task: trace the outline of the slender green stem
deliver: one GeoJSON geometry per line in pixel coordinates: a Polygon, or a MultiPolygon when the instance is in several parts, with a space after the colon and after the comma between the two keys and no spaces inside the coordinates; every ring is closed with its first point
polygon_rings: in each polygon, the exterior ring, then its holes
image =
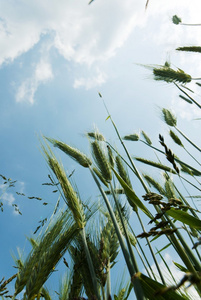
{"type": "Polygon", "coordinates": [[[135,270],[135,272],[139,272],[139,271],[135,257],[133,252],[129,238],[127,232],[126,228],[121,211],[119,206],[118,199],[117,201],[116,196],[113,189],[112,185],[110,183],[110,188],[112,192],[113,197],[115,202],[120,219],[123,230],[126,240],[129,253],[135,270]]]}
{"type": "Polygon", "coordinates": [[[131,278],[131,282],[132,282],[137,299],[138,300],[145,300],[144,294],[140,281],[141,280],[137,277],[135,277],[136,271],[134,268],[134,267],[130,258],[130,256],[126,247],[120,230],[115,216],[113,210],[107,197],[93,171],[90,166],[89,168],[91,173],[94,180],[97,185],[102,196],[104,200],[111,218],[117,235],[119,240],[120,245],[125,259],[131,278]]]}
{"type": "Polygon", "coordinates": [[[110,116],[110,119],[114,128],[119,139],[129,160],[131,164],[135,174],[140,181],[142,185],[147,193],[149,192],[149,190],[142,177],[136,167],[126,147],[123,141],[115,124],[110,114],[109,113],[109,112],[105,103],[103,99],[103,103],[107,112],[110,116]]]}
{"type": "MultiPolygon", "coordinates": [[[[176,232],[178,239],[176,238],[174,232],[172,235],[168,236],[167,237],[176,251],[188,270],[190,272],[191,272],[197,276],[197,269],[198,271],[200,270],[200,266],[198,262],[198,265],[194,263],[194,261],[193,260],[193,265],[188,255],[189,253],[185,250],[187,250],[185,243],[183,239],[183,237],[181,237],[180,233],[178,235],[178,229],[176,232]],[[184,244],[182,244],[184,248],[183,249],[180,243],[180,242],[184,242],[184,244]],[[198,266],[198,270],[196,267],[198,266]],[[180,239],[181,238],[181,241],[180,239]]],[[[168,220],[170,225],[173,229],[177,229],[176,228],[172,222],[167,214],[165,214],[162,218],[161,217],[162,221],[168,220]]],[[[196,285],[199,291],[200,296],[201,294],[201,284],[199,283],[196,284],[196,285]]],[[[157,206],[155,206],[157,212],[161,212],[160,208],[157,206]]],[[[191,259],[193,258],[191,255],[191,259]]]]}
{"type": "Polygon", "coordinates": [[[107,145],[109,145],[114,152],[122,159],[122,162],[123,160],[125,164],[129,167],[132,172],[136,175],[135,171],[130,165],[121,155],[110,143],[106,141],[107,145]]]}
{"type": "MultiPolygon", "coordinates": [[[[198,218],[197,214],[195,212],[186,200],[181,194],[175,184],[173,182],[175,190],[177,191],[183,201],[189,208],[189,209],[194,217],[198,218]]],[[[184,184],[180,176],[179,176],[181,183],[189,196],[190,196],[190,194],[184,184]]],[[[195,204],[193,200],[193,197],[191,200],[193,203],[196,210],[198,210],[198,209],[195,204]]]]}
{"type": "Polygon", "coordinates": [[[176,127],[175,128],[187,141],[199,151],[201,152],[201,149],[195,144],[183,133],[176,127]]]}
{"type": "Polygon", "coordinates": [[[196,101],[186,92],[177,84],[174,82],[175,86],[181,91],[188,97],[189,97],[190,100],[194,103],[201,109],[201,105],[196,101]]]}
{"type": "MultiPolygon", "coordinates": [[[[174,246],[177,252],[184,263],[189,272],[191,272],[196,275],[197,275],[197,272],[191,262],[188,256],[174,235],[173,233],[169,238],[174,246]]],[[[196,284],[200,297],[201,295],[201,284],[199,283],[196,284]]]]}
{"type": "MultiPolygon", "coordinates": [[[[151,145],[150,145],[144,141],[143,140],[139,140],[142,142],[146,145],[159,152],[165,155],[165,154],[166,153],[161,150],[151,145]]],[[[193,169],[191,170],[198,171],[184,162],[175,157],[175,159],[174,157],[175,161],[184,165],[188,168],[193,169]]],[[[201,191],[201,189],[199,188],[188,180],[182,176],[180,174],[180,178],[181,178],[195,188],[200,191],[201,191]]]]}
{"type": "MultiPolygon", "coordinates": [[[[187,232],[189,237],[191,241],[193,246],[195,245],[195,244],[189,231],[186,225],[184,223],[183,225],[184,227],[187,232]]],[[[196,246],[195,250],[198,257],[201,262],[201,257],[197,249],[197,248],[196,246]]]]}
{"type": "Polygon", "coordinates": [[[107,300],[109,298],[106,297],[104,288],[102,284],[101,283],[101,288],[103,300],[107,300]]]}
{"type": "MultiPolygon", "coordinates": [[[[135,246],[135,248],[143,265],[147,273],[150,278],[152,277],[150,272],[149,271],[149,270],[145,262],[145,261],[142,256],[137,246],[135,246]]],[[[155,280],[156,280],[155,274],[154,273],[151,267],[149,268],[152,270],[152,274],[155,280]]]]}
{"type": "Polygon", "coordinates": [[[176,285],[177,283],[174,276],[173,275],[166,261],[163,257],[160,252],[158,252],[158,249],[156,249],[160,257],[166,267],[170,274],[172,278],[176,285]]]}
{"type": "MultiPolygon", "coordinates": [[[[154,279],[157,280],[152,268],[151,267],[151,266],[147,258],[147,254],[146,256],[145,253],[138,239],[137,239],[135,234],[131,226],[130,227],[130,223],[129,225],[131,230],[131,231],[135,237],[138,245],[142,254],[143,254],[143,256],[152,274],[154,279]]],[[[140,257],[141,257],[141,256],[136,246],[136,249],[140,257]]],[[[143,259],[142,257],[142,261],[143,263],[143,259]]],[[[147,270],[146,266],[145,269],[147,270]]],[[[150,273],[148,272],[147,272],[148,274],[150,273]]]]}
{"type": "Polygon", "coordinates": [[[180,25],[189,26],[201,26],[201,24],[190,24],[184,23],[180,23],[180,25]]]}
{"type": "Polygon", "coordinates": [[[151,266],[147,258],[147,257],[144,252],[143,248],[142,248],[140,243],[138,239],[137,239],[135,234],[131,226],[130,227],[130,223],[129,225],[130,229],[134,236],[135,236],[136,240],[137,243],[144,258],[147,264],[147,266],[146,265],[137,247],[135,246],[136,249],[140,257],[145,268],[147,272],[151,279],[151,276],[150,275],[147,267],[148,266],[152,274],[154,279],[157,280],[152,268],[151,267],[151,266]]]}
{"type": "MultiPolygon", "coordinates": [[[[165,281],[160,268],[159,266],[156,258],[151,245],[148,238],[146,236],[146,240],[151,253],[153,259],[157,269],[160,277],[163,284],[166,285],[165,281]]],[[[138,212],[136,212],[137,215],[142,228],[143,232],[146,232],[144,225],[140,217],[138,212]]]]}
{"type": "Polygon", "coordinates": [[[134,169],[136,175],[140,181],[142,185],[147,193],[149,192],[149,190],[143,179],[135,165],[125,145],[121,137],[115,124],[111,118],[110,118],[114,128],[121,143],[131,164],[133,169],[134,169]]]}
{"type": "MultiPolygon", "coordinates": [[[[176,230],[175,234],[176,234],[178,238],[185,250],[185,252],[188,256],[192,262],[194,267],[192,268],[196,267],[194,268],[198,271],[201,271],[201,267],[200,263],[199,263],[191,250],[184,239],[182,235],[181,235],[179,230],[176,230]]],[[[168,216],[167,218],[170,224],[173,229],[177,229],[176,228],[174,224],[170,219],[168,216]]]]}
{"type": "MultiPolygon", "coordinates": [[[[193,171],[197,171],[196,169],[186,163],[182,161],[176,157],[174,157],[175,161],[184,165],[188,168],[192,169],[193,171]]],[[[165,152],[149,144],[142,140],[139,140],[142,142],[146,145],[159,152],[165,155],[165,152]]]]}
{"type": "Polygon", "coordinates": [[[107,286],[106,299],[110,299],[108,298],[111,297],[111,286],[110,271],[110,260],[108,260],[108,264],[106,272],[107,272],[107,280],[106,284],[107,286]]]}
{"type": "Polygon", "coordinates": [[[201,166],[201,163],[188,151],[184,146],[185,151],[187,152],[190,157],[191,155],[191,158],[195,161],[197,161],[195,162],[201,166]]]}
{"type": "Polygon", "coordinates": [[[83,228],[80,232],[82,239],[84,247],[85,253],[87,260],[91,276],[92,282],[94,289],[94,291],[98,300],[101,300],[98,288],[98,283],[97,281],[95,272],[93,264],[86,240],[85,229],[83,228]]]}

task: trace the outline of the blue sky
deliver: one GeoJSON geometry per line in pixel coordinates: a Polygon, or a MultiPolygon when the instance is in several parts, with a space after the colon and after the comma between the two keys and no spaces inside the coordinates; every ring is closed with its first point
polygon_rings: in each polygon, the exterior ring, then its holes
{"type": "MultiPolygon", "coordinates": [[[[194,77],[200,77],[200,62],[195,55],[176,53],[175,48],[184,45],[199,45],[200,27],[190,27],[172,25],[171,17],[176,14],[186,23],[200,23],[200,1],[196,0],[190,1],[171,1],[167,3],[151,0],[146,12],[144,1],[131,0],[125,1],[115,0],[96,0],[89,6],[84,0],[68,1],[28,1],[8,1],[0,0],[0,108],[1,167],[0,173],[17,181],[16,190],[24,193],[28,196],[41,196],[48,205],[44,206],[38,201],[20,197],[10,188],[4,196],[4,211],[1,215],[0,224],[2,241],[1,254],[1,267],[0,278],[13,275],[13,262],[10,252],[16,252],[16,247],[24,248],[27,244],[25,236],[29,236],[38,225],[39,220],[50,216],[56,200],[48,189],[40,184],[47,181],[48,169],[40,150],[39,135],[44,135],[62,140],[71,145],[79,148],[85,152],[89,151],[87,142],[83,135],[86,131],[92,130],[94,125],[112,142],[117,143],[117,138],[109,121],[105,121],[108,116],[98,95],[99,90],[103,96],[112,116],[123,136],[144,129],[153,140],[158,147],[158,133],[166,134],[167,130],[160,118],[160,107],[172,108],[178,116],[180,126],[187,134],[196,139],[196,132],[199,128],[198,122],[189,122],[194,118],[201,117],[195,108],[189,109],[189,105],[178,98],[178,93],[173,86],[153,81],[151,72],[137,64],[163,64],[167,59],[176,67],[183,69],[194,77]],[[15,214],[10,203],[17,203],[22,215],[15,214]]],[[[88,183],[82,172],[74,162],[66,160],[66,167],[69,173],[76,168],[75,175],[78,181],[78,186],[85,199],[89,196],[85,191],[85,187],[88,183]]],[[[137,155],[146,156],[146,149],[137,144],[128,147],[137,155]]]]}

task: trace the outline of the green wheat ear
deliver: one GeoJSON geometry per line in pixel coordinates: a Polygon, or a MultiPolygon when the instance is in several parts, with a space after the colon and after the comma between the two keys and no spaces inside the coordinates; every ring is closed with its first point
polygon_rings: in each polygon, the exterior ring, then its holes
{"type": "Polygon", "coordinates": [[[162,112],[164,121],[170,126],[171,126],[175,127],[177,124],[177,120],[175,116],[174,117],[173,113],[168,110],[164,108],[163,107],[162,112]]]}
{"type": "Polygon", "coordinates": [[[134,141],[138,141],[139,139],[139,135],[137,134],[130,134],[132,135],[127,135],[122,138],[125,140],[134,141]]]}
{"type": "Polygon", "coordinates": [[[151,140],[148,136],[143,130],[142,133],[142,134],[144,138],[147,143],[147,144],[151,145],[152,144],[151,140]]]}
{"type": "Polygon", "coordinates": [[[181,18],[180,18],[176,15],[175,14],[172,18],[172,22],[177,25],[182,22],[181,18]]]}
{"type": "Polygon", "coordinates": [[[184,147],[181,141],[177,135],[171,130],[169,132],[170,136],[176,144],[182,147],[184,147]]]}
{"type": "Polygon", "coordinates": [[[99,141],[105,141],[105,140],[104,136],[97,131],[95,132],[88,132],[85,134],[89,137],[99,141]]]}
{"type": "Polygon", "coordinates": [[[178,47],[176,50],[180,51],[195,52],[201,53],[201,47],[199,46],[186,46],[182,47],[178,47]]]}
{"type": "Polygon", "coordinates": [[[108,160],[108,159],[99,143],[96,141],[92,143],[91,142],[92,152],[93,156],[99,170],[104,179],[108,182],[110,182],[112,179],[112,174],[109,161],[108,160]]]}
{"type": "Polygon", "coordinates": [[[187,83],[191,82],[192,78],[189,74],[185,73],[183,70],[179,69],[175,70],[169,67],[163,66],[160,68],[153,68],[154,79],[157,80],[162,80],[168,82],[179,82],[184,84],[187,83]]]}
{"type": "Polygon", "coordinates": [[[77,162],[84,167],[88,168],[92,163],[90,159],[87,156],[77,149],[70,146],[60,141],[58,141],[54,139],[48,138],[46,136],[46,139],[56,147],[63,151],[63,152],[69,156],[77,162]]]}

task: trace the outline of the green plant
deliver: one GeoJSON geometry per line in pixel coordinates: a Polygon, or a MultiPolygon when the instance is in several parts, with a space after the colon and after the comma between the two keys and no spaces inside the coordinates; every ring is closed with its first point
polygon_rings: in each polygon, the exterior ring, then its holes
{"type": "MultiPolygon", "coordinates": [[[[133,289],[137,300],[152,299],[166,300],[173,299],[191,299],[183,284],[194,285],[197,294],[201,297],[201,259],[198,249],[200,242],[201,221],[199,217],[200,213],[193,201],[189,202],[179,187],[178,182],[182,183],[192,200],[195,199],[188,190],[188,185],[200,191],[200,183],[198,179],[201,175],[199,159],[193,156],[196,168],[178,158],[168,146],[163,136],[159,133],[159,147],[153,145],[151,140],[143,130],[140,134],[131,134],[122,138],[116,125],[103,101],[110,121],[120,142],[121,150],[110,144],[103,135],[96,131],[88,132],[87,136],[92,154],[87,155],[63,142],[51,138],[43,137],[41,144],[42,150],[51,172],[50,185],[56,186],[64,203],[64,209],[57,212],[57,204],[49,223],[45,226],[39,226],[35,232],[42,230],[36,239],[31,238],[32,249],[25,261],[17,260],[18,273],[9,279],[0,281],[0,296],[6,297],[8,283],[16,277],[14,299],[23,291],[23,299],[52,299],[44,284],[62,259],[68,270],[62,282],[58,295],[58,299],[116,299],[127,299],[133,289]],[[75,161],[88,172],[90,184],[92,179],[100,195],[99,202],[92,200],[86,203],[79,195],[78,191],[53,152],[49,144],[59,149],[75,161]],[[154,161],[139,157],[134,157],[129,152],[126,144],[129,140],[133,142],[142,142],[149,150],[162,155],[154,161]],[[114,291],[115,284],[112,278],[113,269],[117,263],[119,252],[124,259],[127,271],[128,283],[114,291]],[[173,262],[184,274],[183,278],[177,282],[162,253],[165,249],[170,248],[180,262],[173,262]],[[135,161],[151,166],[163,172],[161,181],[155,179],[150,175],[140,172],[135,161]],[[137,185],[144,190],[144,195],[138,195],[137,185]],[[171,276],[174,284],[168,284],[167,273],[171,276]],[[159,263],[159,259],[163,260],[166,270],[162,269],[159,263]],[[155,249],[155,242],[161,242],[161,249],[155,249]],[[68,252],[69,265],[64,257],[68,252]],[[139,225],[141,233],[136,232],[139,225]],[[167,160],[165,164],[161,161],[165,158],[167,160]]],[[[200,104],[196,101],[184,90],[193,77],[180,69],[176,70],[172,69],[169,64],[165,62],[165,66],[152,67],[154,78],[173,84],[189,98],[179,97],[190,104],[194,103],[200,110],[200,104]]],[[[162,115],[166,124],[171,127],[169,132],[173,141],[193,157],[183,144],[188,143],[199,153],[201,148],[183,133],[177,126],[177,119],[170,110],[163,108],[162,115]],[[172,128],[179,133],[179,137],[175,134],[172,128]]],[[[182,23],[180,19],[174,15],[173,20],[175,24],[182,23]]],[[[100,92],[99,97],[104,100],[100,92]]]]}

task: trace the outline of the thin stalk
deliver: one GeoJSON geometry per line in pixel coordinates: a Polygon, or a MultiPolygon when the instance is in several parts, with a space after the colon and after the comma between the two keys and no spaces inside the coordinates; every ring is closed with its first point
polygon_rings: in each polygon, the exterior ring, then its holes
{"type": "MultiPolygon", "coordinates": [[[[180,241],[181,242],[179,233],[178,239],[176,238],[174,232],[172,235],[168,236],[167,237],[183,262],[190,273],[191,272],[197,276],[197,269],[194,268],[195,264],[193,266],[192,262],[186,252],[186,249],[181,247],[180,241]],[[180,242],[178,241],[179,238],[180,242]]],[[[162,217],[160,218],[164,221],[165,219],[169,221],[170,226],[174,229],[175,229],[175,227],[172,222],[166,214],[162,217]]],[[[200,295],[201,295],[201,283],[197,283],[196,285],[200,295]]],[[[157,212],[162,212],[160,211],[158,206],[155,206],[157,212]]],[[[198,269],[199,270],[200,268],[200,264],[198,269]]],[[[175,232],[178,233],[178,230],[175,232]]],[[[183,237],[182,240],[183,242],[183,237]]]]}
{"type": "MultiPolygon", "coordinates": [[[[187,232],[189,237],[191,241],[193,246],[195,246],[195,244],[189,231],[186,225],[184,223],[183,225],[184,227],[187,232]]],[[[194,248],[199,259],[201,262],[201,257],[197,249],[197,247],[194,248]]]]}
{"type": "MultiPolygon", "coordinates": [[[[140,244],[138,239],[137,239],[135,234],[132,228],[131,229],[131,225],[130,228],[132,232],[136,239],[136,240],[141,252],[142,253],[145,260],[152,274],[154,279],[157,280],[152,268],[151,267],[151,266],[148,260],[146,255],[145,254],[143,249],[140,244]]],[[[136,249],[138,253],[137,246],[136,248],[136,249]]],[[[145,269],[147,270],[146,267],[145,269]]],[[[141,258],[141,255],[140,256],[141,258]]],[[[151,279],[151,276],[150,277],[151,279]]]]}
{"type": "Polygon", "coordinates": [[[201,191],[201,189],[196,186],[193,184],[188,180],[182,176],[180,174],[180,178],[181,178],[189,184],[198,190],[201,191]]]}
{"type": "MultiPolygon", "coordinates": [[[[188,168],[193,169],[191,170],[197,171],[197,170],[186,163],[182,161],[175,157],[174,156],[175,161],[184,165],[188,168]]],[[[159,152],[165,155],[165,152],[149,144],[142,140],[139,140],[142,142],[146,145],[159,152]]]]}
{"type": "MultiPolygon", "coordinates": [[[[184,263],[189,272],[191,272],[197,276],[197,272],[191,262],[188,256],[174,235],[173,233],[169,238],[177,251],[177,252],[184,263]]],[[[201,284],[199,283],[196,284],[197,288],[197,292],[198,290],[200,297],[201,295],[201,284]]]]}
{"type": "Polygon", "coordinates": [[[110,188],[112,192],[113,197],[115,202],[120,219],[123,230],[126,240],[129,253],[134,267],[136,272],[140,272],[139,271],[135,257],[133,252],[129,238],[127,232],[123,218],[119,205],[117,198],[116,200],[116,196],[115,194],[112,186],[110,182],[110,188]]]}
{"type": "MultiPolygon", "coordinates": [[[[159,251],[159,255],[164,264],[169,272],[172,278],[175,283],[176,285],[177,283],[174,276],[173,275],[167,263],[159,251]]],[[[157,251],[158,253],[158,248],[157,251]]]]}
{"type": "Polygon", "coordinates": [[[195,144],[183,133],[175,126],[175,128],[187,141],[199,151],[201,152],[201,149],[195,144]]]}
{"type": "Polygon", "coordinates": [[[201,26],[201,24],[192,24],[184,23],[180,23],[180,25],[189,26],[201,26]]]}
{"type": "MultiPolygon", "coordinates": [[[[199,263],[189,247],[188,246],[184,239],[182,235],[181,235],[179,230],[176,230],[175,234],[176,234],[178,238],[185,250],[185,252],[188,256],[192,262],[194,266],[197,271],[201,271],[201,267],[200,263],[199,263]]],[[[176,229],[175,225],[173,223],[169,218],[168,216],[167,218],[170,224],[173,229],[176,229]]]]}
{"type": "Polygon", "coordinates": [[[84,227],[80,232],[80,236],[81,235],[84,247],[84,249],[88,264],[91,276],[92,282],[97,299],[101,300],[98,288],[98,284],[96,279],[96,275],[94,269],[93,263],[91,257],[88,247],[86,239],[85,231],[84,227]]]}
{"type": "MultiPolygon", "coordinates": [[[[190,205],[189,207],[189,204],[186,200],[181,194],[174,183],[173,182],[174,186],[174,187],[177,191],[184,202],[189,208],[189,209],[194,217],[198,218],[197,214],[195,212],[191,207],[190,205]]],[[[181,183],[189,196],[190,196],[190,194],[184,184],[180,177],[181,176],[179,176],[181,183]]],[[[191,196],[191,200],[196,210],[198,211],[198,209],[195,204],[193,199],[191,196]]]]}
{"type": "MultiPolygon", "coordinates": [[[[149,192],[149,190],[144,181],[142,177],[136,167],[126,147],[122,139],[114,122],[112,119],[111,115],[110,118],[110,119],[114,128],[119,139],[121,144],[122,144],[123,147],[129,160],[131,164],[133,169],[134,169],[134,173],[135,173],[137,177],[140,181],[142,185],[147,193],[149,192]]],[[[109,115],[110,115],[105,103],[103,99],[103,103],[108,114],[109,115]]]]}
{"type": "MultiPolygon", "coordinates": [[[[165,155],[165,154],[166,153],[161,150],[151,145],[150,145],[144,141],[143,140],[139,140],[142,142],[146,145],[159,152],[165,155]]],[[[191,170],[197,171],[197,170],[187,164],[175,157],[175,159],[174,157],[175,161],[184,165],[188,168],[193,169],[191,170]]],[[[199,188],[195,185],[182,176],[180,174],[180,178],[181,178],[195,188],[200,191],[201,191],[201,189],[199,188]]]]}
{"type": "MultiPolygon", "coordinates": [[[[195,265],[196,270],[201,271],[201,266],[195,257],[191,250],[188,246],[183,237],[180,233],[179,231],[166,213],[165,212],[164,217],[160,218],[164,221],[166,219],[169,223],[172,229],[177,229],[176,232],[175,230],[175,235],[177,235],[178,240],[175,238],[174,233],[172,235],[168,236],[168,239],[171,241],[175,248],[181,258],[183,257],[184,259],[183,261],[186,265],[186,267],[191,269],[192,270],[188,270],[193,272],[195,271],[194,267],[195,265]],[[183,249],[180,244],[181,243],[183,247],[183,249]],[[179,239],[180,243],[178,242],[179,239]],[[191,263],[192,261],[193,263],[193,264],[191,263]],[[187,257],[188,259],[185,258],[187,257]]],[[[161,211],[160,207],[159,207],[155,205],[155,208],[158,213],[162,212],[161,211]]]]}
{"type": "Polygon", "coordinates": [[[175,86],[188,97],[189,97],[189,99],[201,109],[201,105],[196,101],[186,92],[177,84],[174,82],[175,86]]]}
{"type": "Polygon", "coordinates": [[[138,300],[145,300],[144,294],[139,278],[134,276],[137,273],[130,259],[130,256],[126,247],[120,230],[115,216],[113,210],[107,197],[93,171],[90,166],[89,168],[91,173],[94,180],[97,185],[104,200],[111,218],[117,235],[119,240],[120,245],[125,259],[131,278],[131,282],[132,282],[137,299],[138,300]]]}
{"type": "Polygon", "coordinates": [[[109,296],[111,296],[111,287],[110,272],[110,259],[108,262],[108,266],[106,272],[107,270],[107,276],[106,289],[107,287],[106,294],[106,299],[109,299],[109,296]]]}
{"type": "MultiPolygon", "coordinates": [[[[160,277],[163,284],[166,285],[165,281],[159,266],[156,258],[151,245],[148,238],[146,236],[146,240],[148,245],[153,259],[157,269],[160,277]]],[[[143,232],[147,232],[146,231],[144,227],[144,225],[140,217],[138,212],[136,212],[138,218],[142,228],[143,232]]]]}
{"type": "Polygon", "coordinates": [[[107,300],[109,298],[106,298],[105,291],[103,285],[101,283],[101,288],[103,300],[107,300]]]}
{"type": "Polygon", "coordinates": [[[136,175],[135,171],[128,163],[121,155],[110,143],[106,141],[107,145],[109,145],[114,152],[122,159],[122,162],[123,160],[125,164],[129,167],[132,172],[136,175]]]}
{"type": "MultiPolygon", "coordinates": [[[[182,195],[175,184],[174,183],[173,181],[172,183],[175,189],[183,201],[189,208],[189,209],[193,215],[194,217],[198,218],[197,214],[195,212],[191,207],[186,200],[182,195]]],[[[187,189],[184,184],[182,180],[183,179],[178,173],[179,178],[181,182],[181,183],[188,194],[189,194],[187,189]]],[[[166,172],[165,172],[168,177],[169,180],[170,178],[170,177],[168,173],[166,172]]],[[[155,152],[155,154],[156,156],[160,163],[160,160],[157,155],[155,152]]]]}
{"type": "MultiPolygon", "coordinates": [[[[152,277],[150,272],[149,271],[149,270],[146,265],[145,261],[142,256],[138,248],[137,247],[136,245],[135,248],[143,265],[147,273],[150,278],[152,277]]],[[[154,273],[152,269],[151,269],[153,273],[151,274],[153,275],[155,280],[157,280],[155,276],[154,277],[154,273]]]]}
{"type": "Polygon", "coordinates": [[[184,146],[184,149],[187,153],[190,157],[191,155],[191,157],[195,162],[201,166],[201,163],[188,151],[184,146]]]}

